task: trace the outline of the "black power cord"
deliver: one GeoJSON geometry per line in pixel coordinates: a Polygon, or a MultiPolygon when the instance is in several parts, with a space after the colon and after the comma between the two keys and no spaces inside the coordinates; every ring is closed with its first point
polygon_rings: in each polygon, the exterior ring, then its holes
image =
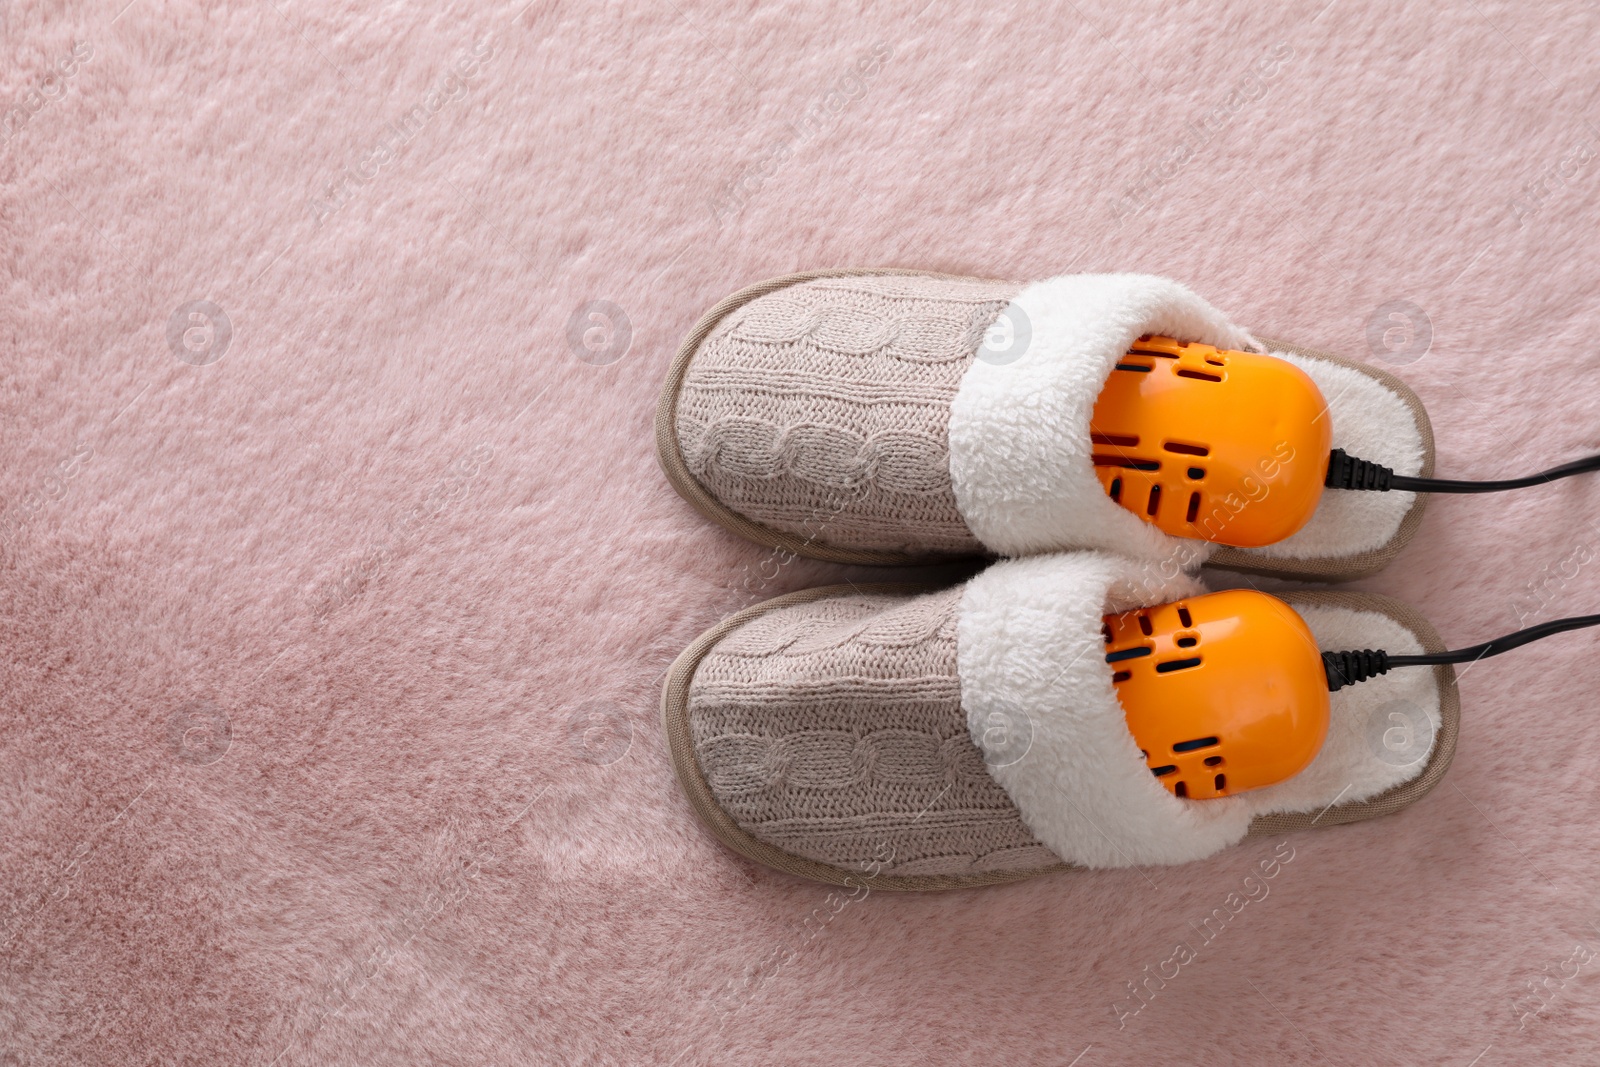
{"type": "Polygon", "coordinates": [[[1392,656],[1382,650],[1365,650],[1321,653],[1330,693],[1346,687],[1380,675],[1395,667],[1461,663],[1499,654],[1551,635],[1571,630],[1600,625],[1600,615],[1588,615],[1551,621],[1463,649],[1434,654],[1392,656]]]}
{"type": "Polygon", "coordinates": [[[1341,449],[1332,449],[1324,486],[1333,488],[1374,491],[1400,491],[1465,494],[1495,492],[1530,487],[1572,475],[1600,471],[1600,455],[1584,458],[1527,477],[1494,481],[1465,481],[1410,477],[1396,474],[1389,468],[1374,462],[1350,456],[1341,449]]]}

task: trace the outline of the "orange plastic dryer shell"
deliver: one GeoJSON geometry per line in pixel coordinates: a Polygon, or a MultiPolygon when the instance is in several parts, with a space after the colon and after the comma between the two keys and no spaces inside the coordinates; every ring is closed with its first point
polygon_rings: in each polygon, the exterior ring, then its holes
{"type": "Polygon", "coordinates": [[[1310,520],[1323,490],[1331,447],[1331,418],[1319,388],[1307,374],[1282,359],[1158,337],[1143,337],[1108,377],[1091,416],[1093,460],[1102,485],[1116,502],[1171,535],[1243,547],[1265,546],[1290,536],[1310,520]]]}
{"type": "Polygon", "coordinates": [[[1105,617],[1108,657],[1116,693],[1126,713],[1128,726],[1154,774],[1176,795],[1196,799],[1229,795],[1282,782],[1306,767],[1322,747],[1329,724],[1329,690],[1316,641],[1301,617],[1281,600],[1258,591],[1238,590],[1207,594],[1178,602],[1105,617]]]}

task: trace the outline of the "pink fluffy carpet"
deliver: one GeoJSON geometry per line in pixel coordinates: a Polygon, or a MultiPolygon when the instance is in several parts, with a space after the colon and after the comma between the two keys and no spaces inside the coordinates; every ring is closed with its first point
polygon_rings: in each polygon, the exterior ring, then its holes
{"type": "MultiPolygon", "coordinates": [[[[1595,1063],[1600,1026],[1596,638],[1571,634],[1466,670],[1459,755],[1441,788],[1395,818],[1247,844],[1190,867],[1052,876],[988,891],[848,898],[742,861],[698,826],[669,769],[656,716],[660,675],[680,648],[729,611],[784,591],[876,572],[781,560],[704,522],[668,488],[652,454],[652,402],[675,346],[705,308],[747,282],[822,265],[896,265],[1029,280],[1074,269],[1174,275],[1252,329],[1396,368],[1431,408],[1443,476],[1509,477],[1600,449],[1598,12],[1583,4],[1228,4],[682,3],[651,10],[562,2],[420,5],[75,0],[0,3],[0,324],[0,1064],[698,1064],[1595,1063]],[[1171,979],[1146,982],[1266,858],[1282,856],[1268,887],[1171,979]]],[[[1502,497],[1435,499],[1410,549],[1365,587],[1416,603],[1455,646],[1600,605],[1600,485],[1589,479],[1502,497]]]]}

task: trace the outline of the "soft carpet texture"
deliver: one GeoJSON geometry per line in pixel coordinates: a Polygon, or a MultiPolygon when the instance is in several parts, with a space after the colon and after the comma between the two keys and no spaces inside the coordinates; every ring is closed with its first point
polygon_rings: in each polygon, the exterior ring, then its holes
{"type": "MultiPolygon", "coordinates": [[[[559,2],[417,5],[72,0],[0,3],[0,324],[0,1064],[1078,1063],[1592,1063],[1600,1010],[1594,636],[1569,634],[1464,671],[1460,751],[1442,787],[1395,818],[1243,844],[1186,867],[1068,874],[964,894],[846,896],[736,859],[697,824],[672,778],[657,721],[658,679],[676,653],[718,617],[781,591],[881,573],[797,561],[738,541],[699,517],[667,487],[652,453],[652,402],[673,349],[707,306],[749,281],[826,265],[895,265],[1025,281],[1079,269],[1173,276],[1250,330],[1390,365],[1427,400],[1444,477],[1518,475],[1600,448],[1596,10],[1585,4],[1304,4],[670,4],[654,10],[559,2]]],[[[1534,620],[1600,608],[1600,486],[1591,478],[1500,497],[1434,499],[1411,547],[1363,586],[1416,603],[1458,647],[1534,620]]]]}

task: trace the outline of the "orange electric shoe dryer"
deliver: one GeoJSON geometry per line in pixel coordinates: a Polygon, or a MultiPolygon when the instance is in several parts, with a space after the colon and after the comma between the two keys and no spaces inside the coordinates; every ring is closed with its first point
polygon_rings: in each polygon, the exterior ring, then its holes
{"type": "Polygon", "coordinates": [[[1315,381],[1293,364],[1276,357],[1147,335],[1137,341],[1109,375],[1091,414],[1092,458],[1100,482],[1115,502],[1171,535],[1242,547],[1261,547],[1291,536],[1312,519],[1325,487],[1342,490],[1477,494],[1540,486],[1561,478],[1600,471],[1600,455],[1586,457],[1525,477],[1483,481],[1452,480],[1401,475],[1387,467],[1331,447],[1333,418],[1315,381]]]}
{"type": "Polygon", "coordinates": [[[1177,796],[1202,800],[1274,784],[1299,772],[1311,762],[1323,744],[1329,724],[1330,697],[1321,653],[1308,627],[1293,609],[1273,596],[1236,589],[1106,617],[1107,662],[1130,729],[1152,772],[1177,796]]]}
{"type": "Polygon", "coordinates": [[[1310,377],[1294,365],[1274,357],[1146,335],[1137,342],[1109,376],[1091,416],[1093,459],[1100,481],[1113,500],[1170,535],[1244,547],[1264,546],[1289,537],[1309,521],[1320,499],[1329,467],[1332,424],[1321,392],[1310,377]]]}
{"type": "Polygon", "coordinates": [[[1319,651],[1313,634],[1298,613],[1278,598],[1256,591],[1235,589],[1104,617],[1105,657],[1129,729],[1151,771],[1175,796],[1197,800],[1222,797],[1279,783],[1306,768],[1322,748],[1330,723],[1330,694],[1401,667],[1475,662],[1561,632],[1600,625],[1600,614],[1556,619],[1471,647],[1440,653],[1392,655],[1383,650],[1319,651]]]}

